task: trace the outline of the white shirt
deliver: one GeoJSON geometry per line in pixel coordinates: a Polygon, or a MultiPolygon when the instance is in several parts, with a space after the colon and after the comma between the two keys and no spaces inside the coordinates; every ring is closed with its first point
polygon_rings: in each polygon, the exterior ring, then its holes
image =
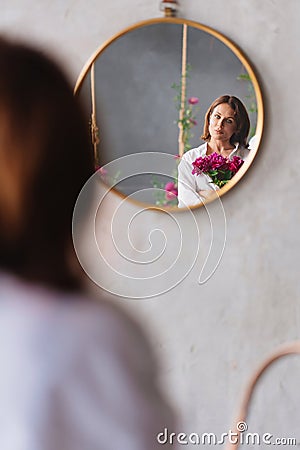
{"type": "Polygon", "coordinates": [[[1,450],[138,450],[161,449],[155,438],[166,426],[173,431],[173,415],[157,386],[156,365],[148,344],[140,330],[126,315],[107,302],[94,302],[87,298],[58,292],[28,284],[5,274],[0,274],[0,412],[1,450]]]}
{"type": "MultiPolygon", "coordinates": [[[[178,167],[178,208],[182,207],[193,206],[203,202],[203,200],[199,194],[199,190],[217,190],[219,188],[211,182],[211,178],[206,174],[196,175],[192,174],[193,167],[192,163],[199,157],[204,157],[207,152],[207,142],[198,147],[190,150],[183,155],[178,167]]],[[[235,148],[232,151],[229,156],[230,159],[234,156],[238,156],[243,160],[249,155],[249,150],[236,144],[235,148]]]]}

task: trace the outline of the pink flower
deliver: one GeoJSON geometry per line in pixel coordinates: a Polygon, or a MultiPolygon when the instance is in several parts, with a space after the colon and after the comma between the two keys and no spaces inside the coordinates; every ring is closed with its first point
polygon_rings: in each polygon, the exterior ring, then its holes
{"type": "Polygon", "coordinates": [[[104,176],[105,175],[108,173],[107,170],[102,167],[98,166],[96,168],[96,172],[98,172],[102,175],[104,176]]]}
{"type": "Polygon", "coordinates": [[[165,189],[166,193],[165,195],[167,200],[172,200],[176,198],[178,194],[178,192],[177,187],[176,187],[174,182],[168,182],[167,184],[166,182],[165,189]]]}
{"type": "Polygon", "coordinates": [[[231,159],[226,158],[216,153],[211,153],[213,154],[198,158],[192,163],[193,167],[192,174],[198,175],[205,174],[209,175],[212,179],[213,183],[220,187],[224,186],[236,173],[242,165],[244,161],[236,155],[231,159]]]}
{"type": "Polygon", "coordinates": [[[171,191],[175,189],[176,189],[175,184],[174,182],[168,182],[167,184],[166,182],[165,189],[167,191],[171,191]]]}
{"type": "Polygon", "coordinates": [[[169,200],[174,200],[177,196],[178,195],[177,190],[175,191],[167,191],[166,194],[166,199],[169,200]]]}
{"type": "Polygon", "coordinates": [[[190,120],[189,118],[189,122],[194,125],[197,125],[197,121],[196,120],[191,118],[190,120]]]}
{"type": "Polygon", "coordinates": [[[234,175],[239,169],[242,165],[244,161],[238,157],[236,156],[235,155],[229,163],[229,170],[233,172],[234,175]]]}
{"type": "Polygon", "coordinates": [[[192,105],[198,104],[199,100],[197,97],[191,97],[188,99],[188,103],[192,105]]]}

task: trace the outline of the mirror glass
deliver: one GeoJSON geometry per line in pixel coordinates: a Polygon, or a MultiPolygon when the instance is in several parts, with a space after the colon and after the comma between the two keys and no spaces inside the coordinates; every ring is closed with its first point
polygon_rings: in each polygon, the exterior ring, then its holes
{"type": "MultiPolygon", "coordinates": [[[[249,62],[238,47],[218,32],[203,25],[182,19],[171,18],[145,21],[123,31],[98,48],[83,68],[76,83],[75,92],[85,103],[91,114],[91,140],[95,153],[95,163],[104,182],[112,186],[121,196],[130,196],[133,200],[163,208],[178,207],[177,188],[178,167],[182,154],[204,142],[201,138],[206,111],[215,99],[226,94],[237,96],[247,109],[250,121],[248,140],[251,148],[244,163],[233,178],[217,189],[220,196],[235,185],[248,169],[259,147],[263,126],[263,106],[261,92],[257,79],[249,62]],[[150,163],[148,155],[153,155],[150,163]]],[[[196,204],[201,207],[203,198],[196,204]]]]}

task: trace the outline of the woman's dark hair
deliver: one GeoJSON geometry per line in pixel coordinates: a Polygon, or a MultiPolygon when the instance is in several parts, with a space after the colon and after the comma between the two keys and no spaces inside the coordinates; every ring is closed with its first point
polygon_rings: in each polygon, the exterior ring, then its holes
{"type": "Polygon", "coordinates": [[[73,250],[71,233],[73,209],[79,192],[94,170],[92,149],[89,142],[88,121],[78,100],[73,95],[73,90],[65,75],[53,61],[40,52],[25,45],[0,39],[0,190],[0,267],[25,279],[63,289],[79,288],[78,277],[74,275],[70,262],[70,255],[73,250]]]}
{"type": "Polygon", "coordinates": [[[250,126],[250,122],[248,114],[246,109],[244,105],[237,97],[228,95],[224,95],[217,98],[210,106],[206,113],[205,118],[203,132],[201,139],[209,141],[211,137],[209,131],[209,125],[210,117],[214,109],[219,105],[225,103],[231,107],[234,112],[234,116],[236,121],[237,129],[231,138],[230,142],[233,146],[237,143],[246,148],[248,147],[247,139],[249,132],[250,126]]]}

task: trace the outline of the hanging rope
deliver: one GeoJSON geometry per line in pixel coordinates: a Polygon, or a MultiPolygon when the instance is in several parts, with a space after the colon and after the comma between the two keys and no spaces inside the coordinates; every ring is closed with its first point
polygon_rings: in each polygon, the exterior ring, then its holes
{"type": "Polygon", "coordinates": [[[178,153],[180,157],[184,154],[184,150],[183,127],[182,122],[184,115],[186,95],[186,82],[187,60],[187,25],[185,24],[183,25],[182,46],[182,59],[181,82],[181,92],[180,96],[181,98],[181,102],[179,116],[179,124],[178,122],[179,130],[179,135],[178,139],[179,149],[178,153]]]}
{"type": "Polygon", "coordinates": [[[99,137],[99,129],[97,125],[96,118],[96,108],[95,87],[95,71],[94,64],[92,64],[91,69],[91,95],[92,103],[91,124],[91,132],[92,142],[94,149],[94,155],[95,165],[97,166],[99,162],[98,159],[98,150],[97,146],[98,146],[100,140],[99,137]]]}

